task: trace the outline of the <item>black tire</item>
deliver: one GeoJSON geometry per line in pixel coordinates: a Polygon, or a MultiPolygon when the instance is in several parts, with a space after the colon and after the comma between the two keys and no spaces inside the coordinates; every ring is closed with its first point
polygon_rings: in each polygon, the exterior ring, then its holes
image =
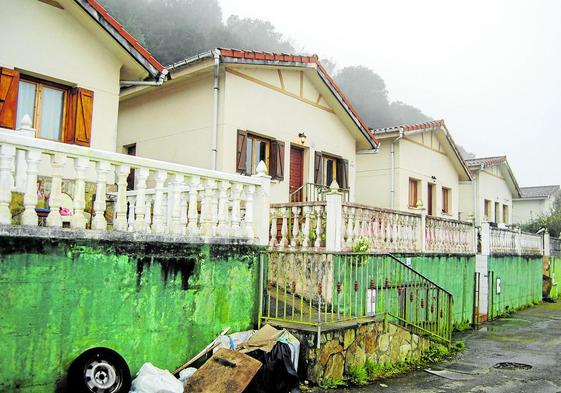
{"type": "Polygon", "coordinates": [[[69,392],[84,393],[128,393],[131,386],[131,377],[129,368],[125,360],[116,352],[108,348],[99,347],[90,349],[84,352],[75,359],[71,365],[68,372],[68,380],[69,392]]]}

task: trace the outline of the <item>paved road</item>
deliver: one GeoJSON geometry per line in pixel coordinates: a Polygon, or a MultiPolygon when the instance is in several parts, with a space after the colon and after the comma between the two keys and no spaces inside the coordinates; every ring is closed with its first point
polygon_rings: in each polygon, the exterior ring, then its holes
{"type": "Polygon", "coordinates": [[[482,330],[470,332],[461,337],[466,343],[466,349],[453,360],[439,365],[443,370],[456,370],[449,374],[454,380],[430,374],[421,370],[402,377],[383,381],[388,387],[382,387],[378,384],[357,388],[342,389],[337,391],[354,393],[379,392],[391,393],[398,392],[439,393],[452,392],[459,393],[468,392],[481,393],[485,392],[502,393],[524,392],[529,393],[561,393],[561,302],[554,304],[543,304],[514,314],[510,317],[489,323],[482,330]],[[499,362],[515,362],[530,365],[532,369],[499,369],[492,367],[499,362]]]}

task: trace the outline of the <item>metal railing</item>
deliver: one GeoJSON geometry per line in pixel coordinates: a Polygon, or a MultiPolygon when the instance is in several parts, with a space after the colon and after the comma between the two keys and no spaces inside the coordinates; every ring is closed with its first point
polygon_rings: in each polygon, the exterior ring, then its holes
{"type": "Polygon", "coordinates": [[[561,256],[561,239],[557,239],[552,237],[551,239],[550,237],[550,255],[553,256],[561,256]]]}
{"type": "MultiPolygon", "coordinates": [[[[292,192],[289,197],[289,200],[291,203],[296,202],[326,202],[326,194],[330,191],[330,187],[325,185],[318,184],[312,183],[306,183],[299,188],[292,192]]],[[[343,201],[348,202],[349,200],[349,189],[341,188],[339,190],[343,195],[343,201]]]]}
{"type": "Polygon", "coordinates": [[[414,332],[447,342],[451,341],[453,303],[452,294],[390,254],[383,255],[366,253],[335,253],[272,251],[265,254],[261,261],[261,272],[260,321],[294,324],[317,328],[318,332],[323,328],[336,325],[342,322],[361,322],[384,320],[404,327],[414,332]]]}

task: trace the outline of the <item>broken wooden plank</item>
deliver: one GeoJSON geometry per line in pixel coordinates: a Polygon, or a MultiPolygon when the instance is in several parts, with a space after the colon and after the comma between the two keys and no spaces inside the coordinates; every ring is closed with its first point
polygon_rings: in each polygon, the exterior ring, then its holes
{"type": "Polygon", "coordinates": [[[188,392],[197,393],[202,392],[225,393],[242,393],[252,380],[261,367],[261,362],[247,355],[222,348],[221,348],[200,368],[195,372],[185,385],[184,392],[188,392]]]}

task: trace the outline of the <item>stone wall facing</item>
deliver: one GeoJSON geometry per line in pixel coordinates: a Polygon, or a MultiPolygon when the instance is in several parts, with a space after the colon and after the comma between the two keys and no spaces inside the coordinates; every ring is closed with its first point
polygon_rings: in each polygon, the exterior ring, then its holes
{"type": "Polygon", "coordinates": [[[320,384],[325,381],[341,381],[349,376],[349,372],[353,366],[364,366],[367,359],[379,364],[395,364],[401,361],[410,360],[420,360],[422,353],[429,349],[430,342],[427,338],[414,334],[399,326],[389,323],[387,325],[383,322],[373,322],[364,325],[337,329],[320,333],[320,349],[316,346],[317,332],[291,332],[301,340],[301,363],[305,369],[299,373],[305,374],[306,379],[316,384],[320,384]]]}

